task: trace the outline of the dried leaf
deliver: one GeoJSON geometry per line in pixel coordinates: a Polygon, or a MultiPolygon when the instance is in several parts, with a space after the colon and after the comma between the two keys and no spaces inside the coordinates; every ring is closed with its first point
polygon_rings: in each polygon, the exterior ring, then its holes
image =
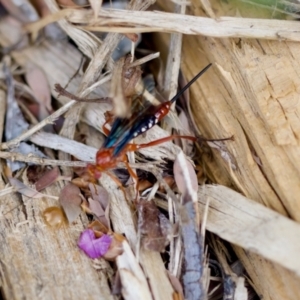
{"type": "Polygon", "coordinates": [[[47,225],[51,226],[52,227],[61,227],[62,225],[67,223],[67,221],[64,213],[61,208],[57,207],[49,207],[43,212],[43,216],[47,225]]]}
{"type": "Polygon", "coordinates": [[[52,112],[51,101],[51,94],[49,86],[48,81],[45,74],[42,69],[32,63],[28,63],[26,66],[26,70],[25,77],[28,84],[31,88],[35,96],[35,97],[39,104],[39,111],[38,120],[41,121],[47,117],[52,112]]]}
{"type": "Polygon", "coordinates": [[[100,202],[96,200],[94,200],[90,198],[88,198],[89,206],[90,211],[103,223],[108,227],[108,221],[105,216],[105,212],[101,206],[100,202]]]}
{"type": "Polygon", "coordinates": [[[54,167],[54,168],[50,170],[43,174],[39,180],[35,183],[35,186],[38,191],[42,190],[47,187],[51,185],[52,183],[56,182],[59,177],[60,179],[60,171],[58,167],[54,167]]]}
{"type": "Polygon", "coordinates": [[[70,183],[69,183],[62,189],[59,197],[59,201],[64,210],[65,213],[69,222],[70,223],[71,223],[78,217],[81,212],[81,208],[80,206],[82,201],[80,195],[80,191],[78,187],[70,183]]]}
{"type": "Polygon", "coordinates": [[[140,200],[138,204],[138,225],[141,235],[141,240],[142,246],[146,249],[154,251],[163,252],[165,248],[169,243],[169,236],[172,232],[172,227],[170,223],[166,217],[160,212],[156,206],[153,201],[140,200]]]}
{"type": "Polygon", "coordinates": [[[123,253],[123,242],[125,239],[125,237],[120,234],[116,233],[113,233],[113,238],[110,246],[108,250],[103,256],[106,260],[113,261],[120,255],[123,253]]]}
{"type": "Polygon", "coordinates": [[[89,186],[92,196],[93,199],[99,201],[104,211],[108,207],[109,201],[109,195],[107,191],[102,187],[98,185],[92,184],[90,182],[89,186]]]}
{"type": "Polygon", "coordinates": [[[107,227],[102,223],[98,220],[96,220],[94,221],[88,225],[88,228],[93,230],[95,234],[96,237],[99,237],[103,235],[101,234],[108,234],[109,231],[107,227]]]}
{"type": "Polygon", "coordinates": [[[28,180],[31,184],[35,184],[44,174],[46,171],[47,170],[45,166],[33,165],[31,166],[30,166],[26,169],[26,173],[28,180]]]}
{"type": "Polygon", "coordinates": [[[94,215],[98,218],[100,222],[102,222],[105,226],[109,228],[110,227],[109,220],[109,196],[106,190],[98,185],[95,185],[90,183],[89,186],[93,199],[88,199],[89,204],[89,208],[94,215]]]}
{"type": "Polygon", "coordinates": [[[28,197],[37,199],[40,198],[45,197],[45,195],[27,186],[16,178],[8,177],[10,183],[15,189],[15,190],[23,195],[28,197]]]}

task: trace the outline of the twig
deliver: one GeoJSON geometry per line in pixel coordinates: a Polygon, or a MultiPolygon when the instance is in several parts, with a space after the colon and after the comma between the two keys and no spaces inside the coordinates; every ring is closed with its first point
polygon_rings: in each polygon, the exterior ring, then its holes
{"type": "Polygon", "coordinates": [[[4,150],[11,148],[17,147],[21,141],[27,139],[45,126],[49,124],[53,124],[56,119],[67,111],[74,105],[78,102],[72,100],[59,109],[42,121],[33,127],[16,138],[15,138],[8,142],[4,143],[1,145],[1,149],[4,150]]]}
{"type": "Polygon", "coordinates": [[[22,162],[33,163],[39,165],[59,166],[78,167],[85,167],[87,166],[87,162],[77,161],[68,161],[54,160],[42,158],[32,155],[24,155],[20,153],[14,152],[6,152],[0,151],[0,158],[4,159],[8,159],[14,161],[18,161],[22,162]]]}
{"type": "Polygon", "coordinates": [[[159,57],[160,55],[160,53],[158,52],[151,54],[144,57],[135,61],[128,65],[130,66],[127,67],[135,67],[143,64],[149,61],[159,57]]]}
{"type": "Polygon", "coordinates": [[[55,84],[55,91],[61,95],[78,102],[97,103],[111,103],[112,99],[109,97],[96,98],[92,99],[82,98],[75,95],[69,92],[59,84],[55,84]]]}

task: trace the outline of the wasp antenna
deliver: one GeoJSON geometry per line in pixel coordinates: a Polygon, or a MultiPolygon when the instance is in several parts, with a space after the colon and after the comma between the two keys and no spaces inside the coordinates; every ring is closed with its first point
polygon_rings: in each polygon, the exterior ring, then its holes
{"type": "Polygon", "coordinates": [[[175,102],[193,83],[202,75],[213,65],[211,63],[208,65],[203,69],[189,82],[170,100],[171,103],[175,102]]]}

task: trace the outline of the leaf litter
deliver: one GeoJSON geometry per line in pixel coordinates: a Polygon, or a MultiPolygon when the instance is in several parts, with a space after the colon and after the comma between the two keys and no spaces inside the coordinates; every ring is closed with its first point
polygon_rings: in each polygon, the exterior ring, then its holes
{"type": "MultiPolygon", "coordinates": [[[[198,212],[198,181],[193,165],[173,143],[169,142],[164,145],[158,145],[145,152],[141,151],[134,156],[137,161],[147,161],[149,164],[137,163],[137,169],[144,169],[146,186],[151,190],[155,185],[148,174],[152,173],[157,183],[164,188],[158,193],[153,192],[154,199],[149,201],[140,197],[139,193],[131,183],[120,182],[117,175],[125,165],[117,165],[118,169],[110,178],[112,189],[106,189],[94,181],[79,187],[67,181],[57,167],[50,169],[41,176],[36,174],[35,188],[28,186],[16,178],[8,178],[10,183],[18,193],[31,198],[51,198],[51,195],[39,192],[62,180],[66,181],[61,188],[58,201],[54,207],[50,206],[42,213],[47,224],[59,229],[64,226],[72,226],[80,220],[83,210],[91,216],[84,219],[85,228],[79,237],[78,246],[92,259],[102,258],[113,261],[116,271],[115,276],[120,278],[120,293],[124,299],[210,299],[208,268],[209,269],[203,234],[205,228],[200,231],[204,217],[198,212]],[[128,203],[129,215],[122,215],[122,206],[117,212],[115,195],[121,187],[120,196],[128,203]],[[120,219],[130,217],[123,220],[124,228],[120,229],[113,215],[120,219]],[[141,244],[131,242],[137,241],[140,234],[141,244]],[[125,233],[130,231],[134,232],[132,237],[125,233]],[[162,257],[168,261],[165,268],[162,257]],[[150,266],[153,256],[156,262],[150,266]],[[177,188],[171,187],[175,180],[177,188]],[[150,160],[157,160],[157,164],[153,164],[150,160]],[[159,276],[154,272],[160,270],[159,276]]],[[[6,145],[2,149],[36,157],[47,158],[43,151],[47,148],[54,150],[54,160],[62,153],[70,154],[70,159],[78,159],[89,162],[93,161],[97,149],[73,140],[83,107],[81,102],[85,102],[89,110],[97,111],[97,117],[94,121],[88,112],[88,124],[96,128],[95,134],[100,137],[108,131],[100,126],[105,123],[112,125],[112,118],[131,118],[137,106],[144,106],[143,101],[153,101],[160,104],[157,90],[164,90],[173,96],[177,90],[180,59],[172,66],[172,57],[181,55],[181,37],[179,33],[171,36],[174,41],[169,54],[169,64],[165,71],[165,86],[147,90],[143,80],[148,74],[155,76],[148,70],[155,68],[155,63],[140,56],[145,45],[142,35],[134,32],[122,34],[109,33],[102,38],[85,27],[78,26],[61,19],[64,15],[73,21],[82,15],[82,21],[86,23],[86,12],[72,1],[60,1],[59,5],[78,9],[74,16],[70,16],[51,0],[38,2],[39,7],[45,4],[49,7],[39,22],[30,24],[27,28],[36,38],[40,28],[58,19],[61,27],[73,40],[83,54],[91,58],[89,65],[81,77],[82,83],[74,86],[70,81],[71,90],[66,89],[66,81],[57,81],[55,86],[49,79],[54,71],[49,68],[44,69],[33,61],[21,66],[26,69],[23,85],[28,84],[28,89],[39,105],[38,119],[39,125],[28,130],[30,126],[16,100],[17,90],[7,57],[2,59],[2,65],[7,102],[5,136],[6,145]],[[110,78],[110,92],[105,95],[101,86],[93,91],[93,97],[89,99],[90,89],[102,77],[105,66],[110,78]],[[56,133],[51,124],[66,111],[62,133],[56,133]],[[55,90],[66,98],[71,98],[71,102],[58,111],[54,107],[60,107],[55,90]],[[113,108],[106,116],[100,107],[103,103],[94,103],[98,106],[92,106],[93,99],[101,99],[113,108]],[[124,50],[119,43],[121,39],[126,40],[126,52],[131,52],[131,56],[125,56],[124,50]],[[11,148],[9,142],[17,137],[17,147],[11,148]],[[138,64],[135,55],[142,59],[146,66],[138,64]],[[46,126],[51,126],[51,134],[43,132],[46,126]],[[114,63],[116,55],[122,57],[114,63]],[[39,145],[38,150],[33,144],[39,145]],[[61,16],[54,15],[61,12],[61,16]]],[[[174,110],[175,120],[181,121],[182,127],[172,120],[166,121],[169,132],[174,127],[193,134],[189,120],[189,112],[182,111],[179,118],[174,110]]],[[[99,15],[103,10],[101,1],[91,1],[89,11],[93,16],[91,23],[92,27],[97,25],[99,15]]],[[[162,130],[155,126],[151,131],[137,139],[138,142],[146,143],[161,136],[162,130]]],[[[134,1],[126,8],[135,12],[145,10],[156,1],[134,1]]],[[[7,159],[6,162],[15,176],[17,170],[24,169],[28,163],[14,161],[7,159]]],[[[237,277],[236,288],[242,295],[239,299],[246,299],[243,277],[237,277]]],[[[19,17],[8,0],[6,7],[9,13],[24,24],[28,21],[19,17]]],[[[226,145],[216,144],[226,160],[234,166],[226,151],[226,145]]],[[[223,269],[228,271],[223,258],[218,257],[223,269]]],[[[190,145],[185,144],[185,152],[191,155],[190,145]]],[[[136,176],[129,171],[130,177],[139,178],[139,170],[136,176]]],[[[152,59],[158,56],[153,52],[152,59]]],[[[34,47],[39,43],[36,39],[34,47]]],[[[61,167],[65,165],[61,160],[61,167]]]]}

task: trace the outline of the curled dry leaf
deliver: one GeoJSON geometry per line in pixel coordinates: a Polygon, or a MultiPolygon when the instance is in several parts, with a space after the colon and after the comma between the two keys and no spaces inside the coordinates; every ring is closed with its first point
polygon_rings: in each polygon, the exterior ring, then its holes
{"type": "Polygon", "coordinates": [[[45,196],[44,194],[40,193],[36,190],[27,186],[16,178],[8,177],[10,183],[15,189],[15,190],[23,195],[28,197],[37,199],[45,196]]]}
{"type": "Polygon", "coordinates": [[[95,234],[96,237],[100,237],[104,234],[108,234],[109,230],[108,229],[104,224],[97,220],[94,221],[88,225],[88,228],[93,230],[95,234]]]}
{"type": "Polygon", "coordinates": [[[80,191],[78,187],[71,183],[69,183],[62,189],[59,197],[59,201],[64,210],[65,213],[69,222],[72,223],[79,215],[81,211],[81,202],[80,191]]]}
{"type": "Polygon", "coordinates": [[[150,250],[154,251],[163,252],[165,248],[169,243],[169,239],[172,232],[172,227],[170,223],[166,217],[160,212],[153,201],[140,200],[138,204],[138,226],[141,233],[141,243],[144,248],[150,250]]]}
{"type": "Polygon", "coordinates": [[[58,227],[58,228],[67,223],[66,217],[64,213],[61,208],[57,207],[48,207],[43,213],[44,221],[45,219],[46,224],[52,227],[58,227]]]}
{"type": "Polygon", "coordinates": [[[103,256],[103,258],[110,261],[114,261],[115,260],[117,256],[121,255],[123,251],[123,242],[125,239],[126,238],[122,235],[117,233],[113,233],[113,238],[110,246],[108,250],[103,256]]]}

